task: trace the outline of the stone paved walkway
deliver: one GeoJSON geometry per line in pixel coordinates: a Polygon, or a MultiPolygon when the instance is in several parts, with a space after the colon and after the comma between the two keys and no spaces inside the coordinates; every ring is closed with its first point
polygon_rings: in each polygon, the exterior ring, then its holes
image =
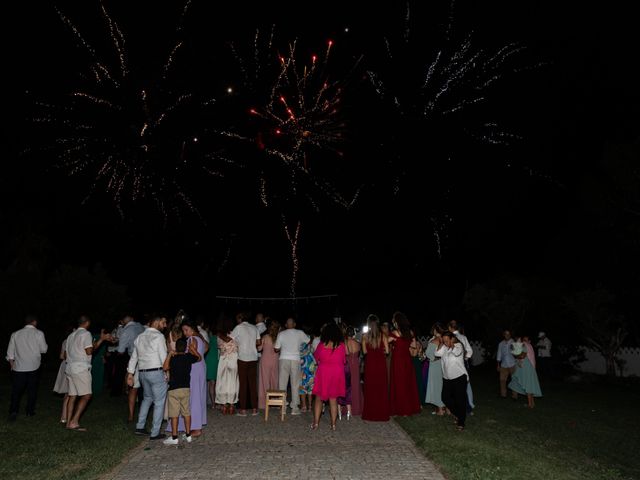
{"type": "Polygon", "coordinates": [[[336,432],[330,431],[325,414],[318,430],[310,432],[311,414],[296,416],[287,415],[282,423],[273,409],[273,415],[266,424],[263,416],[231,417],[210,411],[208,425],[203,436],[188,444],[182,443],[178,446],[166,446],[159,442],[149,442],[134,452],[115,470],[104,476],[102,480],[188,479],[192,480],[209,479],[310,479],[314,480],[337,479],[408,479],[445,480],[432,464],[418,451],[410,439],[395,422],[377,423],[365,422],[357,418],[339,420],[336,432]]]}

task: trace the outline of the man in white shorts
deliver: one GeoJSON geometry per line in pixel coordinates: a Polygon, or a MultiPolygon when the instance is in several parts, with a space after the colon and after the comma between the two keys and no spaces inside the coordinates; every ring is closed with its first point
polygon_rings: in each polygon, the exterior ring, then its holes
{"type": "Polygon", "coordinates": [[[78,322],[78,328],[67,337],[66,344],[66,351],[67,359],[66,374],[69,384],[69,396],[66,428],[72,430],[87,431],[79,426],[79,420],[92,396],[91,360],[93,351],[105,341],[110,341],[111,335],[102,331],[99,340],[94,342],[89,330],[90,320],[87,316],[81,316],[78,322]]]}

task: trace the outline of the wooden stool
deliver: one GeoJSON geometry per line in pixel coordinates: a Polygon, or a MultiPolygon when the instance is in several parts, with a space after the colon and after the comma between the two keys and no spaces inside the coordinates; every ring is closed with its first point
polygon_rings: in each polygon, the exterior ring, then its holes
{"type": "Polygon", "coordinates": [[[284,420],[286,409],[286,391],[278,390],[267,390],[266,393],[265,420],[265,422],[268,421],[269,411],[269,406],[281,406],[281,421],[285,421],[284,420]]]}

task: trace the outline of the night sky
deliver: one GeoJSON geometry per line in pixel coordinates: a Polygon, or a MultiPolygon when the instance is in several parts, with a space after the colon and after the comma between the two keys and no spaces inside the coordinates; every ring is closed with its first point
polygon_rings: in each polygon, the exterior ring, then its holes
{"type": "MultiPolygon", "coordinates": [[[[179,65],[182,82],[200,93],[224,98],[227,87],[241,89],[227,42],[251,47],[256,27],[267,31],[275,23],[277,45],[298,37],[302,53],[321,51],[329,38],[335,42],[336,72],[344,75],[357,57],[364,56],[346,91],[343,115],[346,119],[344,155],[327,167],[346,193],[362,187],[358,200],[349,211],[325,203],[318,213],[302,213],[298,295],[339,294],[343,312],[406,310],[418,317],[441,318],[458,313],[465,287],[506,274],[551,278],[572,289],[603,283],[618,292],[639,284],[637,239],[639,216],[627,212],[640,204],[638,31],[628,3],[592,5],[581,2],[456,2],[454,26],[459,39],[473,29],[475,46],[491,49],[513,42],[528,47],[518,55],[517,65],[535,67],[507,77],[497,84],[484,111],[523,139],[496,146],[446,137],[446,143],[435,130],[421,131],[421,125],[395,123],[366,78],[366,71],[384,64],[384,37],[402,37],[406,2],[390,2],[373,8],[371,2],[263,2],[259,8],[247,2],[209,2],[195,0],[184,22],[185,53],[179,65]],[[635,184],[629,201],[609,180],[609,167],[617,161],[610,151],[624,151],[635,163],[635,184]],[[440,232],[440,255],[432,218],[447,225],[440,232]],[[610,196],[623,199],[624,207],[610,209],[610,196]],[[393,177],[398,172],[404,179],[395,193],[393,177]]],[[[203,218],[186,211],[164,218],[147,202],[128,203],[122,217],[109,195],[99,188],[83,203],[92,183],[90,175],[69,176],[46,149],[47,141],[33,124],[34,101],[54,101],[73,89],[86,65],[73,37],[58,16],[52,2],[21,1],[5,19],[14,30],[5,40],[5,119],[10,148],[5,148],[0,187],[0,228],[3,232],[0,269],[15,261],[16,247],[28,233],[48,241],[47,265],[102,266],[113,281],[127,286],[135,311],[190,309],[194,311],[213,311],[215,295],[250,296],[289,296],[289,249],[277,210],[260,207],[257,185],[233,173],[223,180],[194,177],[187,184],[203,218]]],[[[158,69],[172,44],[183,2],[117,1],[104,2],[126,36],[132,64],[141,78],[158,69]]],[[[418,53],[447,25],[449,2],[411,2],[411,20],[418,53]]],[[[56,4],[101,52],[109,46],[99,16],[98,1],[61,1],[56,4]]],[[[244,121],[227,106],[229,122],[244,121]]],[[[205,130],[208,117],[196,118],[205,130]]]]}

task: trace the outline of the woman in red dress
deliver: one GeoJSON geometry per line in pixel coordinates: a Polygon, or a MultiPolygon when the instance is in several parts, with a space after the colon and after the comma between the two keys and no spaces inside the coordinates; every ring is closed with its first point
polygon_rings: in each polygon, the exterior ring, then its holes
{"type": "Polygon", "coordinates": [[[402,312],[396,312],[393,316],[393,320],[394,330],[389,339],[393,346],[393,352],[391,364],[391,374],[390,405],[391,415],[407,416],[420,413],[421,409],[418,394],[415,371],[410,354],[410,346],[414,336],[407,318],[402,312]]]}
{"type": "Polygon", "coordinates": [[[323,327],[320,337],[321,341],[316,348],[314,356],[318,365],[315,375],[312,393],[315,397],[314,410],[314,419],[310,429],[317,429],[322,410],[323,401],[328,401],[330,406],[331,429],[335,431],[338,412],[337,397],[344,397],[346,392],[345,375],[345,366],[346,358],[345,353],[344,338],[341,329],[332,321],[323,327]]]}
{"type": "Polygon", "coordinates": [[[369,315],[367,319],[368,333],[362,338],[362,349],[365,356],[364,385],[364,406],[361,419],[369,421],[388,421],[390,417],[390,412],[388,392],[386,357],[389,350],[388,343],[380,330],[378,317],[374,315],[369,315]]]}

